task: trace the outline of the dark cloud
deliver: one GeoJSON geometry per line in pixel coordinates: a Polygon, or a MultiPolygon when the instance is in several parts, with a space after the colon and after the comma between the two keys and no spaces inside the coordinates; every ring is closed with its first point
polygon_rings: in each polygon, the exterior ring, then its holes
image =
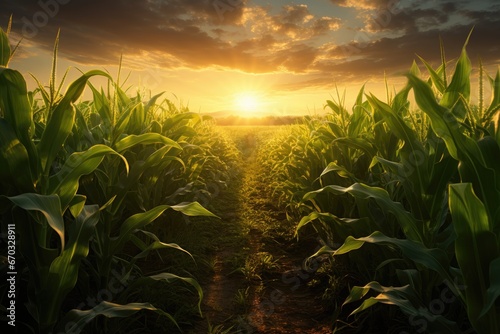
{"type": "Polygon", "coordinates": [[[456,10],[464,17],[469,19],[473,21],[472,22],[480,24],[482,22],[488,22],[495,21],[499,19],[500,9],[500,4],[492,4],[491,6],[481,10],[476,10],[466,9],[456,10]]]}
{"type": "MultiPolygon", "coordinates": [[[[364,1],[371,3],[373,10],[365,12],[365,30],[372,32],[395,32],[400,31],[407,33],[423,32],[434,29],[446,30],[455,25],[466,25],[471,26],[477,24],[482,24],[496,21],[500,12],[500,5],[488,0],[481,0],[473,2],[469,1],[458,1],[452,2],[448,0],[423,0],[406,3],[394,0],[364,1]]],[[[366,9],[370,7],[360,6],[366,9]]]]}
{"type": "Polygon", "coordinates": [[[401,30],[407,33],[425,30],[432,28],[439,27],[448,22],[449,15],[441,10],[428,8],[430,9],[416,9],[403,11],[397,15],[389,15],[386,13],[373,16],[367,23],[367,29],[372,32],[383,31],[396,31],[401,30]]]}
{"type": "Polygon", "coordinates": [[[308,5],[285,5],[279,13],[271,16],[266,9],[262,7],[253,7],[247,8],[243,18],[243,24],[249,24],[254,32],[262,34],[268,34],[272,33],[277,38],[292,41],[305,40],[326,34],[331,31],[338,30],[340,26],[340,19],[327,16],[315,17],[309,10],[308,5]]]}
{"type": "MultiPolygon", "coordinates": [[[[385,73],[389,75],[400,75],[410,68],[413,59],[421,64],[417,56],[421,57],[432,64],[436,65],[440,64],[440,37],[444,42],[445,51],[448,59],[457,58],[460,54],[461,49],[472,27],[462,26],[456,26],[446,31],[434,30],[391,38],[383,38],[367,44],[359,44],[353,43],[332,47],[329,51],[329,60],[316,63],[315,67],[319,72],[331,73],[335,76],[346,78],[350,76],[379,77],[385,73]]],[[[496,65],[500,59],[500,44],[492,43],[491,38],[500,25],[500,21],[485,25],[475,27],[467,48],[469,56],[476,64],[480,56],[485,65],[496,65]]]]}
{"type": "MultiPolygon", "coordinates": [[[[477,62],[480,56],[484,64],[496,67],[500,59],[500,46],[497,35],[500,28],[500,6],[494,1],[455,1],[424,0],[407,3],[405,7],[394,1],[367,1],[331,0],[335,5],[356,7],[364,19],[365,29],[353,33],[352,42],[339,45],[332,45],[325,49],[325,56],[317,60],[311,68],[321,73],[330,73],[334,81],[353,80],[360,77],[367,79],[371,77],[380,77],[384,75],[400,75],[409,68],[413,60],[419,56],[436,65],[440,63],[439,38],[443,40],[448,58],[457,57],[470,31],[474,26],[474,30],[467,48],[469,56],[477,62]]],[[[315,79],[315,84],[319,84],[322,79],[315,79]]],[[[332,80],[325,80],[325,84],[331,84],[332,80]]]]}
{"type": "Polygon", "coordinates": [[[301,72],[306,69],[313,63],[316,58],[318,54],[318,49],[305,45],[297,45],[290,49],[279,52],[275,59],[275,63],[279,64],[290,71],[301,72]]]}
{"type": "MultiPolygon", "coordinates": [[[[244,2],[237,6],[216,7],[217,2],[209,1],[140,1],[122,0],[116,1],[78,0],[66,1],[46,0],[52,5],[47,7],[31,1],[12,1],[2,4],[3,21],[7,21],[5,13],[12,13],[14,17],[13,32],[19,32],[36,43],[42,48],[51,50],[57,29],[61,27],[61,38],[60,49],[61,55],[80,63],[89,64],[115,64],[120,54],[138,56],[146,52],[157,52],[164,53],[166,57],[174,57],[178,59],[177,63],[196,68],[211,66],[230,66],[236,62],[231,59],[237,59],[240,64],[252,64],[258,62],[250,54],[232,47],[230,43],[208,30],[202,29],[204,25],[214,27],[220,35],[225,26],[236,24],[242,17],[244,2]]],[[[257,70],[269,70],[264,61],[262,68],[257,70]]]]}

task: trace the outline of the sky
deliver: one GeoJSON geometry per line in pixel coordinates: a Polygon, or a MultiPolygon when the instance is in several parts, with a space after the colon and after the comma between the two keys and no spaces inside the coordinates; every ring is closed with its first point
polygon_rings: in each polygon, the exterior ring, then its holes
{"type": "Polygon", "coordinates": [[[345,93],[347,107],[362,86],[381,98],[386,95],[385,79],[391,89],[396,89],[406,82],[404,75],[418,55],[436,66],[440,63],[440,37],[443,41],[447,59],[456,59],[470,31],[474,27],[467,50],[476,69],[480,59],[492,76],[497,71],[500,58],[500,3],[496,0],[457,1],[445,0],[317,0],[309,1],[211,0],[0,0],[0,25],[5,29],[11,15],[13,15],[12,42],[22,41],[10,65],[24,74],[30,87],[34,85],[30,73],[46,85],[49,80],[53,47],[57,32],[60,28],[58,73],[60,79],[67,68],[71,67],[69,78],[76,78],[81,70],[106,69],[116,77],[119,61],[122,56],[122,79],[129,75],[124,85],[132,93],[138,90],[154,94],[165,91],[165,97],[196,112],[232,112],[242,115],[287,115],[322,113],[326,101],[345,93]]]}

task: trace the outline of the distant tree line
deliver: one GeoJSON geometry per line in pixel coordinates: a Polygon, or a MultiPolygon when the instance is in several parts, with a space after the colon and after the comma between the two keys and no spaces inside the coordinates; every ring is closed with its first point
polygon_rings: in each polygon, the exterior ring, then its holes
{"type": "Polygon", "coordinates": [[[233,115],[219,118],[216,117],[215,120],[216,124],[223,126],[269,126],[284,125],[295,124],[301,120],[304,116],[276,116],[254,117],[243,117],[233,115]]]}

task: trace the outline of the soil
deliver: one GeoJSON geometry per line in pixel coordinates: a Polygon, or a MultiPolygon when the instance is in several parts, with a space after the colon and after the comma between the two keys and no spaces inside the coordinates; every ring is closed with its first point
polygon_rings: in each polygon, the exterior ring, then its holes
{"type": "Polygon", "coordinates": [[[203,318],[188,332],[194,334],[202,333],[281,334],[297,333],[306,334],[321,334],[332,333],[331,310],[326,309],[325,303],[321,301],[322,292],[309,283],[318,278],[314,267],[309,269],[304,267],[305,259],[317,249],[319,243],[313,239],[297,240],[293,235],[294,225],[287,221],[285,213],[273,203],[267,193],[268,189],[259,176],[262,173],[254,151],[247,151],[240,180],[235,188],[227,190],[237,197],[216,204],[215,212],[223,219],[231,223],[236,230],[242,231],[244,237],[234,242],[223,243],[213,254],[213,273],[203,284],[205,294],[202,306],[203,318]]]}

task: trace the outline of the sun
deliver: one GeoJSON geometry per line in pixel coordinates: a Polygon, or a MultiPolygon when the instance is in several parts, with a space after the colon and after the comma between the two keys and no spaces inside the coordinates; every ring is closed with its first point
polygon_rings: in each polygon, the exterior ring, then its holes
{"type": "Polygon", "coordinates": [[[259,111],[261,104],[259,97],[256,93],[250,92],[240,93],[235,95],[234,103],[236,108],[239,112],[248,113],[254,113],[259,111]]]}

